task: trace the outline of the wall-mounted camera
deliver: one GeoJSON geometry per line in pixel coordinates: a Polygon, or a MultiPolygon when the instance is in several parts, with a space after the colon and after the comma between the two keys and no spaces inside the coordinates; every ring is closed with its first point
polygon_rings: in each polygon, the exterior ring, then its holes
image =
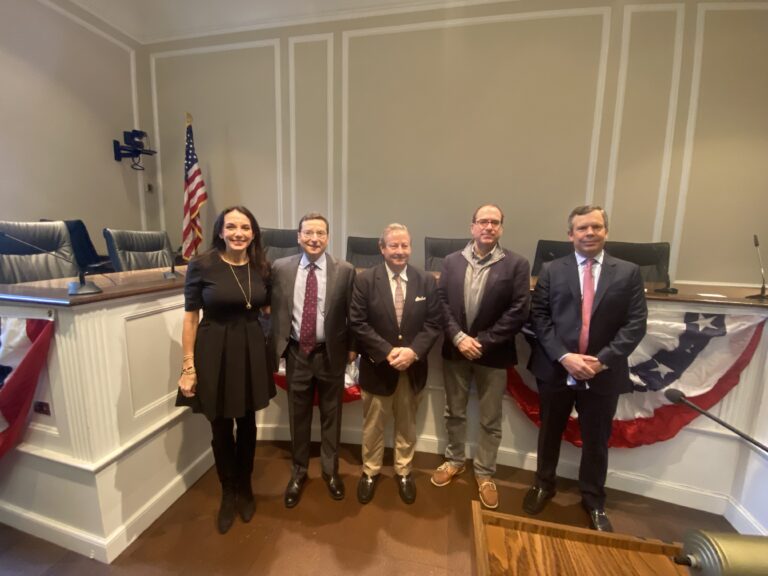
{"type": "Polygon", "coordinates": [[[124,158],[131,158],[131,168],[135,170],[144,170],[141,160],[142,155],[152,156],[158,153],[150,148],[149,138],[146,132],[139,130],[123,131],[124,144],[120,144],[119,140],[113,140],[114,159],[119,162],[124,158]]]}

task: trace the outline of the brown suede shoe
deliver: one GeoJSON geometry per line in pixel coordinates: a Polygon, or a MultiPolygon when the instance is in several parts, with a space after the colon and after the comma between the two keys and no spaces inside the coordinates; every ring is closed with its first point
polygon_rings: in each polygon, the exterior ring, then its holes
{"type": "Polygon", "coordinates": [[[487,509],[496,509],[499,504],[498,492],[494,480],[489,476],[476,476],[476,480],[479,488],[479,496],[482,503],[487,509]]]}
{"type": "Polygon", "coordinates": [[[436,469],[431,478],[431,483],[436,486],[441,487],[450,483],[453,477],[464,472],[466,466],[462,465],[457,466],[449,461],[446,461],[436,469]]]}

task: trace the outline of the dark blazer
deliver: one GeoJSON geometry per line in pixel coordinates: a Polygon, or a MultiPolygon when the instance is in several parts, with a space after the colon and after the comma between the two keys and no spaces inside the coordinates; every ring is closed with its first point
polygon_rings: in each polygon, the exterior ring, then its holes
{"type": "Polygon", "coordinates": [[[465,358],[453,344],[453,337],[461,331],[479,340],[483,348],[482,358],[472,361],[484,366],[502,368],[517,364],[515,337],[528,317],[530,297],[530,270],[528,261],[522,256],[505,249],[503,258],[491,266],[481,304],[472,326],[467,326],[466,312],[464,304],[464,281],[468,263],[460,250],[445,257],[439,284],[439,292],[443,313],[445,336],[442,351],[444,358],[453,359],[465,358]]]}
{"type": "MultiPolygon", "coordinates": [[[[336,260],[326,253],[327,270],[324,321],[326,347],[332,371],[340,375],[345,371],[348,351],[352,349],[351,336],[348,324],[348,315],[355,272],[354,268],[347,262],[336,260]]],[[[272,266],[271,318],[270,350],[278,366],[280,358],[285,355],[291,333],[294,287],[302,254],[276,259],[272,266]]]]}
{"type": "Polygon", "coordinates": [[[408,279],[401,325],[398,329],[392,293],[386,267],[383,263],[359,273],[355,281],[350,314],[350,321],[358,350],[361,354],[359,382],[364,391],[384,396],[392,395],[395,391],[400,373],[389,365],[386,359],[393,347],[411,347],[419,358],[407,370],[411,386],[417,394],[425,386],[428,372],[427,355],[441,333],[441,313],[435,277],[409,265],[406,270],[408,279]]]}
{"type": "MultiPolygon", "coordinates": [[[[627,358],[644,337],[646,330],[647,310],[643,281],[637,265],[612,257],[606,251],[598,282],[593,305],[587,354],[597,357],[607,368],[590,381],[590,388],[597,393],[622,393],[632,391],[627,358]]],[[[537,339],[532,351],[529,368],[536,377],[546,385],[565,386],[567,372],[557,360],[567,353],[577,352],[579,335],[581,328],[581,293],[577,261],[573,253],[544,265],[534,292],[531,310],[531,319],[537,339]]]]}

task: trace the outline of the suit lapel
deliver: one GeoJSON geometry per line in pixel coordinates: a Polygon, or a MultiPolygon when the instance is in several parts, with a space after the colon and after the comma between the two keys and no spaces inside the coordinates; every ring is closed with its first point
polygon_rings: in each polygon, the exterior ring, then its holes
{"type": "Polygon", "coordinates": [[[403,333],[406,322],[412,313],[416,297],[419,295],[421,288],[418,284],[416,275],[413,269],[408,269],[408,280],[406,288],[404,306],[400,329],[400,332],[403,333]]]}
{"type": "Polygon", "coordinates": [[[599,304],[611,283],[615,272],[615,263],[607,253],[604,253],[604,256],[597,287],[595,294],[592,310],[593,314],[597,309],[599,304]]]}
{"type": "Polygon", "coordinates": [[[374,273],[374,280],[375,288],[379,300],[385,303],[384,308],[396,332],[397,329],[397,322],[393,296],[387,270],[384,264],[376,265],[374,273]]]}
{"type": "Polygon", "coordinates": [[[285,290],[287,300],[291,309],[293,305],[293,297],[298,270],[301,259],[301,254],[292,257],[292,261],[288,268],[288,273],[285,290]]]}
{"type": "Polygon", "coordinates": [[[566,268],[567,282],[575,302],[581,302],[581,290],[578,265],[575,255],[572,255],[564,260],[564,265],[566,268]]]}
{"type": "Polygon", "coordinates": [[[334,289],[337,277],[337,267],[331,256],[326,253],[326,289],[324,305],[324,314],[325,318],[328,318],[330,303],[333,292],[334,294],[334,289]]]}

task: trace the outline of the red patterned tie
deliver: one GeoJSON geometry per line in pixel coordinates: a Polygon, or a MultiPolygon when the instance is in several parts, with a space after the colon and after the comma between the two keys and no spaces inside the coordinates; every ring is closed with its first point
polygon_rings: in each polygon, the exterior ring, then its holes
{"type": "Polygon", "coordinates": [[[582,324],[579,339],[579,354],[586,354],[588,345],[591,315],[595,292],[594,279],[592,271],[593,263],[593,259],[589,258],[585,264],[582,291],[582,324]]]}
{"type": "Polygon", "coordinates": [[[306,282],[304,302],[299,337],[300,350],[307,356],[313,351],[316,345],[316,330],[318,289],[317,278],[315,272],[316,265],[312,262],[309,266],[306,282]]]}

